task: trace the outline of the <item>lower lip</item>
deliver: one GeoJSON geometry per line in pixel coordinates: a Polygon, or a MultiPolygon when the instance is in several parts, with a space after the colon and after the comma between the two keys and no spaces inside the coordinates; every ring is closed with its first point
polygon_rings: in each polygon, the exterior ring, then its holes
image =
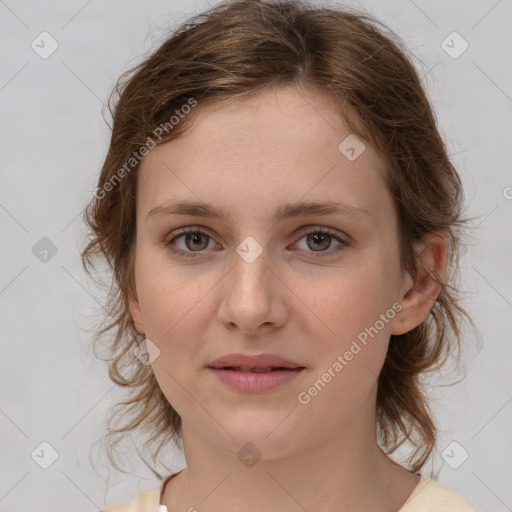
{"type": "Polygon", "coordinates": [[[284,384],[289,382],[300,375],[305,368],[301,368],[284,370],[278,370],[266,372],[248,372],[224,369],[213,368],[209,368],[220,380],[231,387],[240,391],[255,393],[267,391],[274,389],[284,384]]]}

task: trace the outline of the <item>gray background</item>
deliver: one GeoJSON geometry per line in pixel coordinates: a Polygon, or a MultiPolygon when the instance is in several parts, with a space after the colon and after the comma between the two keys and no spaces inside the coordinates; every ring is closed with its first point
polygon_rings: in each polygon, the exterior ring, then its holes
{"type": "MultiPolygon", "coordinates": [[[[84,232],[80,212],[91,194],[108,144],[108,130],[102,118],[102,107],[118,76],[161,40],[169,28],[209,6],[208,2],[149,0],[68,1],[0,0],[1,67],[0,71],[1,161],[0,217],[2,237],[0,286],[2,350],[0,380],[0,511],[90,511],[133,497],[136,491],[158,487],[159,483],[133,456],[133,476],[109,469],[100,452],[95,472],[91,464],[91,446],[103,433],[106,409],[119,398],[107,377],[106,365],[92,356],[89,330],[100,309],[101,298],[83,273],[79,258],[84,232]],[[42,469],[30,455],[45,440],[60,454],[48,469],[42,469]],[[58,49],[44,60],[30,45],[45,30],[58,42],[58,49]],[[51,240],[58,252],[44,256],[38,243],[44,236],[51,240]]],[[[440,427],[439,453],[424,470],[427,475],[431,469],[441,482],[457,490],[482,511],[504,512],[512,509],[512,472],[508,463],[512,456],[511,318],[512,286],[510,269],[512,190],[510,125],[512,105],[511,27],[512,7],[510,0],[450,1],[371,0],[349,4],[363,7],[391,26],[411,48],[435,106],[440,125],[465,184],[469,214],[478,216],[472,226],[472,238],[461,264],[467,307],[472,314],[480,334],[466,333],[466,378],[458,386],[437,389],[435,411],[440,427]],[[440,44],[455,30],[470,44],[467,50],[455,59],[440,44]],[[440,455],[447,446],[451,465],[440,455]]],[[[182,454],[170,452],[170,462],[177,470],[184,466],[182,454]]],[[[462,40],[447,40],[455,52],[461,49],[462,40]]],[[[40,462],[51,452],[39,447],[40,462]]],[[[431,384],[443,382],[436,376],[431,384]]]]}

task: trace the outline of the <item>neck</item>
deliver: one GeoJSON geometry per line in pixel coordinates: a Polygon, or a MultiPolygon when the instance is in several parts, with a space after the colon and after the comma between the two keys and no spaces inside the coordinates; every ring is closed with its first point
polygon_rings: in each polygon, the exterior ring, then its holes
{"type": "MultiPolygon", "coordinates": [[[[339,432],[332,438],[313,438],[305,448],[294,446],[289,449],[290,442],[286,443],[289,451],[283,456],[271,458],[263,448],[261,457],[256,463],[247,456],[244,464],[237,456],[238,448],[232,453],[217,445],[187,424],[183,423],[183,438],[187,468],[169,482],[163,493],[162,502],[170,510],[202,510],[206,512],[229,512],[233,511],[256,512],[263,510],[267,512],[301,509],[311,512],[331,512],[345,510],[360,512],[371,510],[375,512],[397,512],[412,493],[418,482],[418,477],[386,456],[377,444],[374,424],[363,424],[353,421],[344,430],[343,436],[339,432]]],[[[251,454],[253,448],[247,447],[245,452],[251,454]]]]}

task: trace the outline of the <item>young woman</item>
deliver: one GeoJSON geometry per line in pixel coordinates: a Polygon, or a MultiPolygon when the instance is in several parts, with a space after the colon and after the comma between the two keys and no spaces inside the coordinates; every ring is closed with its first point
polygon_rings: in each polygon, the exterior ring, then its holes
{"type": "Polygon", "coordinates": [[[114,279],[109,310],[112,320],[98,335],[98,341],[111,331],[110,378],[130,391],[130,397],[110,420],[110,450],[131,431],[143,431],[149,440],[140,450],[156,461],[162,447],[175,440],[183,446],[187,468],[163,478],[150,463],[162,486],[105,511],[255,511],[366,512],[475,511],[461,495],[420,472],[436,445],[436,431],[421,378],[459,348],[462,315],[454,283],[458,243],[463,225],[461,180],[448,157],[429,102],[414,68],[394,36],[373,18],[344,10],[317,7],[305,2],[243,0],[223,3],[181,26],[155,53],[120,79],[113,115],[112,138],[96,191],[85,215],[92,237],[82,256],[89,271],[96,257],[105,258],[112,268],[114,279]],[[388,456],[407,440],[412,450],[406,468],[388,456]]]}

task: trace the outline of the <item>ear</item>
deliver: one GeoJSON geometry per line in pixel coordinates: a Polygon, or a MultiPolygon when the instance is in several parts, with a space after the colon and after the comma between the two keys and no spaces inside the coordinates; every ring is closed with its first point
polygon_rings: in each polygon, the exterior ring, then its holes
{"type": "Polygon", "coordinates": [[[131,289],[128,296],[128,304],[130,313],[136,329],[138,333],[142,335],[145,334],[145,330],[144,323],[142,318],[142,314],[139,302],[137,296],[135,289],[131,289]]]}
{"type": "Polygon", "coordinates": [[[441,291],[442,286],[435,281],[432,275],[436,275],[443,280],[446,269],[446,237],[438,232],[428,235],[413,245],[415,255],[417,274],[415,278],[406,271],[397,299],[402,308],[392,321],[391,334],[396,335],[404,334],[421,324],[428,315],[441,291]]]}

